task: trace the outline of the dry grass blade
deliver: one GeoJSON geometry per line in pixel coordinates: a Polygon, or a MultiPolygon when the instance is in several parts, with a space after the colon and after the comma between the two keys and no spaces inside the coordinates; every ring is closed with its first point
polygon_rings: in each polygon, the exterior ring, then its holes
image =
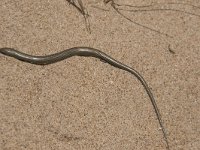
{"type": "Polygon", "coordinates": [[[131,9],[117,8],[120,10],[128,11],[133,12],[137,12],[152,11],[172,11],[179,12],[194,16],[199,17],[200,17],[200,15],[198,14],[193,13],[186,11],[177,9],[169,8],[160,8],[144,9],[141,8],[148,8],[153,7],[157,5],[179,5],[190,6],[194,8],[200,9],[200,7],[190,4],[186,3],[178,3],[173,2],[169,3],[158,3],[149,5],[145,5],[137,6],[131,5],[121,4],[115,3],[115,5],[119,7],[140,8],[136,10],[131,9]]]}
{"type": "Polygon", "coordinates": [[[153,5],[179,5],[188,6],[198,9],[200,9],[200,6],[198,6],[188,3],[174,2],[169,2],[167,3],[156,3],[153,5]]]}
{"type": "Polygon", "coordinates": [[[154,6],[159,5],[179,5],[188,6],[198,9],[200,9],[200,6],[198,6],[188,3],[174,2],[167,2],[165,3],[154,3],[147,5],[133,5],[123,4],[115,3],[116,6],[127,7],[142,8],[154,6]]]}
{"type": "Polygon", "coordinates": [[[174,38],[172,36],[166,33],[164,33],[160,31],[149,27],[144,25],[132,20],[132,19],[129,18],[120,11],[119,8],[115,7],[119,5],[120,4],[116,4],[113,0],[104,0],[105,5],[106,4],[110,2],[111,2],[111,5],[116,12],[124,18],[133,23],[136,25],[137,25],[149,30],[159,34],[162,35],[172,38],[174,38]]]}
{"type": "Polygon", "coordinates": [[[69,4],[73,6],[83,15],[85,22],[87,31],[90,33],[91,33],[90,24],[88,17],[89,17],[89,14],[88,14],[86,9],[84,8],[82,0],[77,0],[77,2],[76,4],[75,0],[66,0],[69,4]]]}
{"type": "Polygon", "coordinates": [[[181,10],[168,8],[164,9],[138,9],[134,10],[128,9],[117,8],[120,10],[132,12],[145,12],[149,11],[147,12],[153,11],[151,12],[156,11],[170,11],[179,12],[194,16],[199,17],[200,17],[200,15],[185,11],[181,10]]]}
{"type": "Polygon", "coordinates": [[[174,2],[164,3],[159,3],[144,5],[137,6],[135,5],[121,4],[117,3],[113,0],[104,0],[104,4],[111,3],[111,5],[115,10],[119,14],[126,19],[137,25],[152,31],[160,34],[165,35],[169,37],[173,37],[167,34],[157,30],[144,25],[139,23],[132,20],[121,12],[121,11],[138,12],[142,12],[165,11],[179,12],[193,16],[198,17],[200,17],[200,15],[191,12],[178,9],[168,8],[149,8],[151,7],[155,7],[157,5],[178,5],[189,6],[198,9],[200,9],[200,7],[189,3],[174,2]],[[129,7],[127,8],[120,8],[122,7],[129,7]],[[136,9],[130,9],[132,8],[138,8],[136,9]],[[150,9],[147,9],[148,8],[150,9]]]}

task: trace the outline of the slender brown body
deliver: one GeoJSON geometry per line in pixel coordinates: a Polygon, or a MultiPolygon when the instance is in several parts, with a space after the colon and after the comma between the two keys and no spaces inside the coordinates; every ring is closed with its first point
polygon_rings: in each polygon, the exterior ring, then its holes
{"type": "Polygon", "coordinates": [[[98,58],[103,61],[108,63],[113,66],[118,68],[129,72],[135,76],[136,76],[139,81],[141,82],[147,93],[150,99],[156,114],[158,120],[162,130],[163,134],[165,140],[167,145],[167,149],[169,149],[169,146],[166,133],[164,128],[159,110],[156,103],[153,95],[151,91],[143,77],[135,70],[124,64],[116,60],[99,50],[93,48],[87,47],[75,47],[57,53],[45,56],[35,56],[26,54],[11,48],[2,48],[0,49],[0,53],[5,55],[13,57],[19,60],[38,65],[46,65],[54,63],[68,58],[74,56],[78,56],[93,57],[98,58]]]}

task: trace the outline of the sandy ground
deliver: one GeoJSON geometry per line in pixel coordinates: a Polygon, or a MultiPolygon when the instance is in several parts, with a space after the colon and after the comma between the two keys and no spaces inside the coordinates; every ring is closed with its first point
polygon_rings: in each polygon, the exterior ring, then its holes
{"type": "MultiPolygon", "coordinates": [[[[105,5],[99,0],[93,0],[83,1],[89,12],[92,32],[90,35],[86,30],[83,17],[71,6],[64,0],[0,0],[0,47],[12,47],[27,53],[37,55],[45,55],[57,52],[76,46],[88,46],[100,49],[120,61],[138,70],[144,77],[153,91],[166,128],[171,150],[198,150],[200,146],[200,47],[200,17],[179,12],[167,11],[125,13],[131,18],[140,23],[173,36],[173,39],[138,26],[119,16],[109,5],[105,5]],[[93,5],[110,10],[104,11],[94,8],[93,5]],[[168,51],[169,44],[175,55],[168,51]]],[[[123,150],[157,150],[166,149],[165,142],[153,109],[149,99],[141,84],[132,75],[93,58],[75,57],[47,66],[38,66],[29,64],[1,55],[0,57],[0,150],[21,150],[25,149],[42,150],[123,150]]],[[[166,5],[165,8],[171,8],[183,10],[200,15],[200,9],[192,6],[180,5],[166,5]]],[[[126,0],[122,3],[137,5],[149,4],[153,2],[159,3],[166,2],[178,2],[179,1],[146,0],[126,0]]],[[[187,0],[181,1],[200,6],[199,0],[187,0]]]]}

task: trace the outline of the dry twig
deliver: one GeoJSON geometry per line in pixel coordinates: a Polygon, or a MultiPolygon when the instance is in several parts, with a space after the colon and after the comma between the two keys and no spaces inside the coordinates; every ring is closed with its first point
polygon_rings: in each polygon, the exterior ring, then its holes
{"type": "Polygon", "coordinates": [[[76,0],[66,0],[69,4],[73,6],[83,15],[85,22],[87,31],[90,33],[91,33],[90,25],[89,18],[88,20],[89,15],[87,11],[83,5],[83,4],[82,0],[77,0],[77,4],[75,1],[76,0]]]}

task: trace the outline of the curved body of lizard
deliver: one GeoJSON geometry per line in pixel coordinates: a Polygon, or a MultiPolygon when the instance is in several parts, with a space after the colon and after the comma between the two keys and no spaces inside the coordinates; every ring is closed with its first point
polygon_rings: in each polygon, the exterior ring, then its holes
{"type": "Polygon", "coordinates": [[[154,109],[161,128],[163,133],[163,135],[167,145],[167,149],[169,149],[169,146],[166,133],[164,128],[159,110],[156,103],[153,95],[151,91],[143,77],[135,70],[124,64],[114,59],[103,52],[99,50],[93,48],[87,47],[76,47],[68,49],[67,49],[63,51],[53,54],[45,56],[35,56],[26,54],[22,52],[16,50],[12,48],[0,48],[0,53],[5,55],[13,57],[19,60],[38,65],[45,65],[54,63],[68,58],[74,56],[83,56],[99,58],[101,60],[108,63],[113,66],[131,73],[132,74],[137,77],[137,78],[141,83],[146,91],[150,99],[154,109]]]}

